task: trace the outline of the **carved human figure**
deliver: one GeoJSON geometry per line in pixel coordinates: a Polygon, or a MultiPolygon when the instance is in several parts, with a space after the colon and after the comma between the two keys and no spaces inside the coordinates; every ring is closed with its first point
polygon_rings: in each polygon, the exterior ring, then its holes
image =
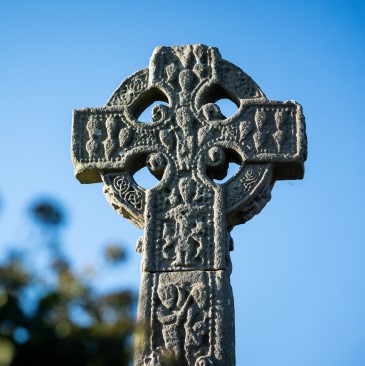
{"type": "Polygon", "coordinates": [[[118,142],[117,135],[118,134],[117,127],[118,125],[116,119],[112,116],[110,116],[106,121],[106,127],[107,137],[103,142],[105,154],[106,159],[110,159],[113,157],[118,146],[118,142]]]}
{"type": "Polygon", "coordinates": [[[194,122],[194,118],[190,110],[186,107],[182,107],[177,110],[176,115],[176,122],[179,128],[175,130],[177,144],[178,164],[180,169],[188,169],[194,150],[194,137],[190,133],[191,126],[194,122]]]}
{"type": "MultiPolygon", "coordinates": [[[[168,211],[166,214],[166,218],[174,221],[176,226],[176,234],[177,238],[176,243],[174,260],[171,265],[180,266],[190,266],[196,261],[201,260],[202,248],[202,240],[205,238],[197,235],[197,233],[204,231],[206,231],[206,223],[204,223],[205,216],[204,218],[205,209],[204,205],[198,203],[196,198],[197,190],[197,183],[191,178],[185,177],[179,180],[179,189],[182,202],[168,211]]],[[[171,240],[169,236],[167,240],[171,240]]]]}
{"type": "Polygon", "coordinates": [[[285,110],[277,110],[275,114],[275,121],[277,130],[273,135],[275,141],[279,152],[281,148],[283,144],[285,137],[285,130],[283,130],[283,128],[285,121],[287,117],[287,111],[285,110]]]}
{"type": "Polygon", "coordinates": [[[178,291],[176,287],[172,284],[160,284],[157,291],[161,303],[157,310],[157,318],[162,325],[162,334],[164,341],[164,346],[161,350],[161,357],[167,359],[173,359],[177,361],[181,360],[183,356],[182,351],[182,336],[179,332],[179,326],[181,325],[184,315],[184,309],[177,309],[178,291]]]}
{"type": "Polygon", "coordinates": [[[178,239],[175,235],[175,231],[172,223],[168,222],[165,222],[164,224],[162,240],[163,243],[162,250],[163,257],[168,260],[173,260],[173,262],[176,258],[176,243],[178,239]]]}
{"type": "Polygon", "coordinates": [[[94,117],[96,116],[91,116],[88,121],[86,127],[88,134],[88,140],[86,144],[86,149],[88,153],[89,158],[92,159],[97,158],[101,148],[98,142],[102,133],[100,129],[98,127],[98,120],[94,117]]]}
{"type": "Polygon", "coordinates": [[[191,298],[191,302],[188,308],[184,325],[185,333],[185,342],[184,347],[186,358],[191,362],[192,360],[196,361],[199,357],[204,356],[207,352],[207,344],[203,338],[208,336],[209,327],[208,304],[208,299],[205,286],[202,284],[195,284],[191,290],[189,298],[191,298]]]}

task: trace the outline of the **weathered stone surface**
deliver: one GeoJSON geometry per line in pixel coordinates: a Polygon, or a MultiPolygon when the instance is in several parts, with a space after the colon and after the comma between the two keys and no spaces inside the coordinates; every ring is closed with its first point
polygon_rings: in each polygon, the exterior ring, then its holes
{"type": "Polygon", "coordinates": [[[108,201],[116,211],[144,230],[144,236],[137,242],[137,250],[142,253],[142,279],[139,307],[139,319],[149,326],[151,334],[136,352],[135,364],[139,366],[165,365],[167,357],[175,360],[178,365],[235,365],[233,300],[229,280],[231,270],[230,251],[234,249],[230,232],[235,225],[246,222],[259,212],[270,199],[270,192],[276,180],[303,178],[306,155],[305,123],[300,105],[293,101],[280,102],[267,100],[258,86],[239,68],[222,59],[217,49],[200,44],[177,47],[159,47],[155,49],[148,68],[139,71],[123,81],[103,108],[87,108],[74,111],[72,153],[76,176],[81,183],[104,182],[104,192],[108,201]],[[145,165],[161,182],[147,191],[133,180],[133,174],[145,165]],[[226,97],[237,105],[237,111],[231,116],[224,116],[215,101],[226,97]],[[153,122],[144,124],[138,120],[141,113],[156,100],[169,104],[155,106],[152,112],[153,122]],[[225,176],[229,161],[240,164],[238,172],[223,185],[214,181],[225,176]]]}
{"type": "Polygon", "coordinates": [[[163,365],[165,360],[175,360],[175,365],[234,365],[234,319],[233,298],[229,278],[225,271],[190,271],[178,272],[167,272],[143,273],[140,292],[139,315],[141,319],[149,319],[148,323],[150,336],[145,338],[143,345],[136,350],[135,365],[163,365]]]}

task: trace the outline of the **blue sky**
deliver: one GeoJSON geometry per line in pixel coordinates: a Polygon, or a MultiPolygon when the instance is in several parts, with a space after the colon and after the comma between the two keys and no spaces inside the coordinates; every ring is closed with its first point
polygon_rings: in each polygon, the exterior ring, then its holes
{"type": "Polygon", "coordinates": [[[294,99],[302,104],[307,123],[309,154],[304,181],[277,182],[272,193],[273,197],[262,213],[249,222],[234,229],[235,250],[232,254],[234,268],[232,278],[236,306],[237,366],[363,366],[365,361],[365,250],[363,205],[365,180],[364,163],[365,2],[352,0],[344,1],[167,1],[15,1],[0,2],[0,100],[1,110],[0,157],[1,167],[0,256],[14,243],[21,242],[27,235],[26,208],[35,197],[45,196],[58,198],[67,207],[69,222],[63,237],[67,250],[80,270],[88,263],[97,264],[103,244],[121,238],[130,251],[128,266],[115,277],[104,278],[102,286],[119,284],[139,288],[139,254],[134,252],[135,241],[142,233],[110,208],[103,196],[101,185],[80,185],[74,177],[70,156],[70,138],[72,109],[103,106],[123,78],[148,65],[154,46],[202,43],[218,47],[223,57],[240,67],[256,81],[269,99],[283,100],[294,99]]]}

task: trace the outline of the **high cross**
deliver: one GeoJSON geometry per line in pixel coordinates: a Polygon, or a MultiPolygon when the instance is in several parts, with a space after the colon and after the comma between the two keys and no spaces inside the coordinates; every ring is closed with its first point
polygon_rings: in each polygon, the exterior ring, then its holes
{"type": "Polygon", "coordinates": [[[175,47],[156,47],[148,66],[124,80],[104,107],[74,110],[73,120],[72,158],[77,179],[82,183],[103,182],[106,199],[116,211],[144,230],[144,235],[137,243],[137,249],[142,255],[142,275],[139,299],[138,319],[148,328],[148,335],[138,340],[135,355],[135,366],[161,366],[173,364],[181,366],[235,365],[234,310],[230,279],[231,267],[230,252],[234,248],[230,232],[235,225],[244,223],[261,211],[271,197],[271,190],[276,180],[303,178],[306,155],[305,124],[301,106],[293,101],[269,101],[255,82],[236,66],[222,59],[217,48],[200,45],[190,45],[175,47]],[[135,182],[133,175],[145,165],[160,182],[151,189],[144,189],[135,182]],[[237,105],[237,111],[231,116],[224,116],[216,102],[226,97],[237,105]],[[151,123],[141,123],[138,118],[144,110],[156,101],[166,102],[153,107],[151,123]],[[241,166],[235,175],[223,184],[218,181],[225,176],[229,162],[235,162],[241,166]]]}

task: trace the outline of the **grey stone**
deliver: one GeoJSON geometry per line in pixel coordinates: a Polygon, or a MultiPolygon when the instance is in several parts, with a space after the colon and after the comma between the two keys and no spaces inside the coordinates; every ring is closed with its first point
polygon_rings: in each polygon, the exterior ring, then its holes
{"type": "Polygon", "coordinates": [[[144,236],[138,240],[137,249],[142,255],[142,277],[138,317],[150,334],[136,342],[135,366],[163,366],[173,361],[180,366],[235,365],[233,299],[229,277],[232,269],[230,255],[233,245],[230,232],[235,225],[244,223],[260,212],[270,199],[272,188],[276,180],[303,178],[306,155],[305,124],[301,106],[293,101],[269,101],[251,78],[237,67],[221,58],[218,49],[200,44],[176,47],[157,47],[152,56],[149,67],[139,71],[122,82],[104,107],[75,110],[73,120],[72,157],[77,179],[82,183],[104,182],[104,192],[108,201],[117,212],[144,230],[144,236]],[[161,181],[154,187],[147,190],[139,186],[133,179],[134,173],[145,166],[161,181]],[[231,116],[224,116],[215,102],[224,97],[237,104],[237,111],[231,116]],[[155,101],[163,101],[169,104],[154,106],[152,113],[153,123],[143,123],[138,120],[141,113],[155,101]],[[216,182],[225,176],[229,161],[240,164],[238,172],[222,185],[216,182]]]}

